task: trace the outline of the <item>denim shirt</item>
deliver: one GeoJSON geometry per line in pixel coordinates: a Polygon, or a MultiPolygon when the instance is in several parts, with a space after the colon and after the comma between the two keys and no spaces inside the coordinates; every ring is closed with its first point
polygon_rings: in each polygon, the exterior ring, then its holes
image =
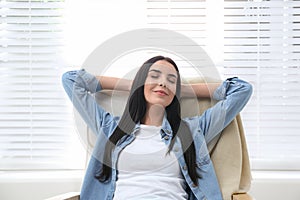
{"type": "MultiPolygon", "coordinates": [[[[218,101],[214,106],[208,109],[200,116],[191,117],[183,119],[190,128],[195,144],[197,171],[201,178],[198,179],[198,185],[194,185],[188,173],[186,163],[184,159],[180,141],[178,137],[175,138],[175,143],[172,150],[176,156],[183,176],[185,180],[187,188],[188,199],[191,200],[197,199],[202,200],[206,199],[211,200],[221,200],[222,196],[212,162],[206,145],[223,130],[228,125],[247,103],[252,93],[252,86],[248,83],[235,77],[226,80],[214,91],[213,98],[218,101]]],[[[97,103],[93,94],[102,90],[100,83],[96,77],[88,73],[83,69],[76,71],[70,71],[65,73],[62,78],[64,88],[76,108],[91,130],[98,136],[89,163],[81,189],[80,199],[87,200],[109,200],[113,199],[118,173],[116,168],[119,154],[123,149],[135,139],[135,132],[141,127],[137,123],[132,133],[125,136],[118,142],[112,153],[112,176],[107,182],[101,182],[95,177],[101,170],[104,151],[106,142],[116,127],[120,118],[109,113],[102,108],[97,103]]],[[[173,134],[170,124],[164,116],[161,131],[161,135],[166,145],[170,144],[173,134]]]]}

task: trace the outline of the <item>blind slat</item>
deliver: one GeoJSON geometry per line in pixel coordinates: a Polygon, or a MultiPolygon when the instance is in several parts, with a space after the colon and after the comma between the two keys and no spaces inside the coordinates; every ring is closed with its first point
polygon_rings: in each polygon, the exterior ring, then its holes
{"type": "Polygon", "coordinates": [[[0,6],[3,10],[3,8],[20,9],[21,8],[26,9],[30,8],[39,9],[60,9],[64,8],[64,3],[62,2],[42,2],[44,1],[37,2],[33,2],[35,1],[29,2],[20,1],[18,2],[2,2],[1,1],[0,6]]]}

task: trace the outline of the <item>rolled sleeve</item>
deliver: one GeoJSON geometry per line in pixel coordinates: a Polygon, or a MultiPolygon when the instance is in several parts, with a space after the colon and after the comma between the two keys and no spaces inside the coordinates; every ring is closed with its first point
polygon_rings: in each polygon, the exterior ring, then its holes
{"type": "Polygon", "coordinates": [[[226,99],[227,91],[229,88],[231,83],[234,83],[234,80],[238,80],[238,78],[236,77],[232,77],[234,78],[229,78],[224,81],[223,82],[215,91],[213,95],[213,99],[218,100],[218,101],[226,99]]]}
{"type": "Polygon", "coordinates": [[[62,77],[62,83],[65,90],[71,100],[74,92],[74,87],[77,86],[80,88],[83,88],[91,93],[94,93],[99,91],[103,89],[102,88],[99,82],[96,78],[96,77],[88,73],[83,69],[79,70],[76,70],[65,72],[62,77]]]}
{"type": "Polygon", "coordinates": [[[102,88],[100,84],[98,79],[93,75],[89,73],[88,73],[83,69],[82,69],[78,71],[77,81],[76,82],[81,85],[90,92],[93,93],[95,93],[101,90],[102,88]]]}
{"type": "Polygon", "coordinates": [[[65,90],[73,104],[76,109],[92,131],[96,134],[99,133],[100,128],[105,123],[111,118],[109,114],[102,108],[98,105],[93,94],[101,90],[101,86],[98,80],[94,75],[90,74],[83,69],[80,70],[70,71],[63,74],[62,79],[62,83],[65,90]]]}
{"type": "Polygon", "coordinates": [[[203,115],[200,118],[200,126],[205,136],[207,143],[209,142],[225,128],[236,116],[244,107],[250,99],[252,92],[252,88],[251,84],[236,77],[234,77],[226,80],[216,89],[213,95],[213,98],[218,101],[214,106],[205,111],[203,115]]]}

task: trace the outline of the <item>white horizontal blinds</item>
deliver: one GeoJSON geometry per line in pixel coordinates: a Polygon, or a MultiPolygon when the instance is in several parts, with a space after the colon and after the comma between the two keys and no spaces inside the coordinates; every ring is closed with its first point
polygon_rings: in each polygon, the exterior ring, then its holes
{"type": "Polygon", "coordinates": [[[63,38],[63,31],[62,27],[64,1],[60,0],[51,0],[47,1],[39,0],[2,0],[0,3],[1,25],[0,32],[0,58],[1,70],[0,88],[1,92],[0,99],[0,169],[4,170],[19,169],[56,169],[77,168],[78,166],[74,165],[73,158],[76,154],[72,155],[70,147],[73,140],[70,136],[74,131],[74,127],[72,119],[72,108],[67,103],[66,97],[61,86],[61,68],[63,64],[60,57],[63,38]]]}
{"type": "Polygon", "coordinates": [[[147,19],[150,26],[170,29],[180,32],[193,39],[206,50],[216,63],[217,67],[223,66],[222,71],[224,77],[238,76],[251,82],[254,87],[254,94],[242,115],[245,127],[251,161],[253,169],[300,169],[300,147],[298,143],[300,139],[299,131],[300,127],[300,92],[299,45],[300,1],[277,0],[265,1],[227,0],[214,4],[207,1],[169,0],[147,0],[147,19]],[[214,46],[218,47],[216,51],[210,51],[214,46]]]}
{"type": "Polygon", "coordinates": [[[249,104],[243,113],[243,117],[246,131],[249,150],[253,169],[300,169],[300,147],[299,143],[300,139],[300,77],[299,50],[300,42],[299,38],[300,28],[300,1],[275,0],[267,1],[226,1],[224,3],[224,66],[226,75],[237,75],[250,81],[254,87],[254,94],[249,104]]]}
{"type": "MultiPolygon", "coordinates": [[[[207,46],[208,39],[207,20],[207,2],[204,0],[147,0],[147,21],[148,27],[160,28],[172,30],[184,35],[184,36],[193,40],[196,45],[192,46],[183,42],[182,43],[182,38],[170,38],[178,42],[178,46],[183,47],[176,52],[183,56],[187,56],[185,59],[195,63],[201,63],[205,68],[208,63],[211,64],[210,60],[205,60],[209,57],[205,54],[200,55],[198,47],[200,46],[204,51],[207,46]]],[[[184,69],[180,70],[184,77],[191,76],[198,76],[198,73],[195,73],[194,67],[191,67],[191,63],[185,62],[183,58],[177,58],[173,60],[175,60],[178,65],[184,69]]],[[[169,48],[172,50],[172,47],[169,48]]]]}

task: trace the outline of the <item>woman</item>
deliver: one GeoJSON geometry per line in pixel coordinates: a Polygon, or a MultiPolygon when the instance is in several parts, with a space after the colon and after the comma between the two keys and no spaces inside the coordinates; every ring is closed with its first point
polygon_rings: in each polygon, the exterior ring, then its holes
{"type": "Polygon", "coordinates": [[[63,85],[74,105],[88,125],[97,135],[97,141],[85,177],[80,195],[80,199],[161,199],[201,199],[217,200],[222,199],[221,193],[211,160],[206,145],[225,128],[242,109],[250,98],[252,91],[251,85],[237,78],[229,78],[221,84],[197,84],[191,85],[191,89],[181,85],[180,76],[177,66],[174,61],[169,58],[161,56],[156,56],[145,62],[138,71],[132,83],[128,81],[127,84],[116,84],[120,79],[108,77],[96,77],[83,70],[66,72],[63,76],[63,85]],[[98,105],[91,94],[95,93],[104,89],[127,90],[131,87],[130,94],[121,118],[113,116],[98,105]],[[181,119],[179,98],[181,94],[181,89],[184,89],[184,95],[196,94],[197,96],[208,97],[212,94],[214,99],[219,100],[219,102],[200,116],[196,116],[191,118],[181,119]]]}

